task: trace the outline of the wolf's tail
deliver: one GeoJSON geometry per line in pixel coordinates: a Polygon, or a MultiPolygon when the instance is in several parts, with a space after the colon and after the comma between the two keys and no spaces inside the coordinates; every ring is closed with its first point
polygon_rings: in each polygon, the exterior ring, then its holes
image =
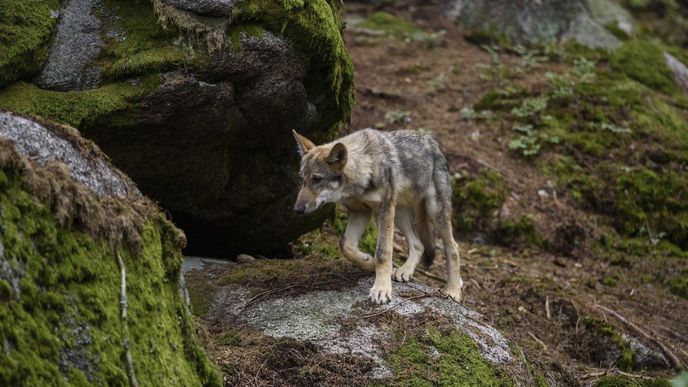
{"type": "Polygon", "coordinates": [[[421,203],[418,213],[417,226],[417,231],[424,247],[423,260],[423,265],[427,268],[431,266],[434,260],[436,253],[435,241],[433,225],[428,216],[425,203],[421,203]]]}

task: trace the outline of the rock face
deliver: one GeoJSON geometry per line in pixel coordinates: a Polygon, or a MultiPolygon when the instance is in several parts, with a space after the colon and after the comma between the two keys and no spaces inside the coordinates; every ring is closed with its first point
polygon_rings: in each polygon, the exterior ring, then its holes
{"type": "Polygon", "coordinates": [[[290,240],[321,223],[328,209],[307,218],[293,216],[291,209],[298,182],[296,171],[298,160],[290,131],[296,128],[320,142],[335,137],[339,125],[348,119],[352,102],[352,66],[342,39],[337,1],[316,0],[293,5],[219,0],[195,2],[176,0],[134,1],[112,0],[71,0],[64,3],[46,64],[36,82],[15,82],[0,91],[0,107],[19,112],[33,114],[72,125],[86,137],[95,141],[144,193],[159,202],[188,234],[190,253],[231,258],[239,253],[267,253],[285,247],[290,240]]]}
{"type": "Polygon", "coordinates": [[[247,377],[271,381],[276,384],[302,385],[310,382],[319,385],[339,385],[346,380],[355,385],[379,384],[392,385],[414,381],[418,384],[459,385],[533,385],[536,377],[519,351],[499,332],[484,322],[478,314],[443,296],[434,289],[418,283],[394,284],[395,299],[389,305],[377,306],[367,301],[367,293],[372,283],[371,275],[360,272],[341,260],[322,260],[310,258],[295,261],[271,262],[259,261],[238,265],[211,265],[188,273],[186,279],[191,296],[192,309],[205,320],[214,343],[214,356],[223,368],[241,370],[228,376],[230,384],[241,385],[247,382],[247,377]],[[263,370],[256,369],[256,364],[263,364],[263,370]]]}
{"type": "Polygon", "coordinates": [[[496,39],[504,39],[517,44],[542,43],[556,41],[574,40],[586,46],[593,48],[613,49],[619,46],[621,42],[606,28],[610,24],[627,33],[634,33],[634,24],[632,16],[622,7],[610,0],[580,0],[572,1],[550,0],[488,1],[479,0],[448,0],[449,17],[454,18],[464,26],[481,34],[486,34],[496,39]]]}
{"type": "Polygon", "coordinates": [[[664,56],[665,62],[671,71],[674,79],[676,83],[681,89],[684,93],[688,93],[688,68],[680,61],[669,53],[664,52],[664,56]]]}
{"type": "Polygon", "coordinates": [[[196,327],[183,300],[179,285],[184,235],[170,224],[153,203],[142,196],[130,180],[114,167],[98,148],[78,136],[74,129],[0,110],[0,278],[0,381],[1,385],[126,385],[136,380],[141,385],[169,384],[178,385],[221,385],[220,377],[209,363],[196,334],[196,327]]]}

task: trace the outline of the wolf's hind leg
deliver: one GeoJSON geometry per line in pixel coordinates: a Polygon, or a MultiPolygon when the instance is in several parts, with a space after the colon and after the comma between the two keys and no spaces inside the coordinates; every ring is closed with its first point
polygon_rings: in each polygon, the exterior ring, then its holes
{"type": "Polygon", "coordinates": [[[438,226],[438,232],[444,245],[446,262],[446,268],[448,275],[447,284],[444,290],[445,293],[457,301],[461,301],[463,282],[460,273],[460,258],[458,246],[453,237],[451,221],[449,222],[442,222],[438,226]]]}
{"type": "Polygon", "coordinates": [[[364,234],[371,216],[371,212],[350,211],[348,213],[348,218],[346,230],[340,241],[339,245],[342,255],[355,265],[367,271],[375,271],[375,266],[374,258],[369,254],[364,253],[360,250],[358,245],[361,238],[364,234]]]}
{"type": "Polygon", "coordinates": [[[447,283],[444,292],[457,301],[461,301],[463,283],[460,273],[460,259],[458,246],[453,237],[451,214],[451,203],[445,196],[444,201],[440,195],[427,198],[426,207],[428,217],[432,222],[443,244],[444,248],[446,263],[446,269],[448,274],[447,283]]]}
{"type": "Polygon", "coordinates": [[[406,282],[410,281],[416,268],[419,263],[424,251],[424,246],[414,228],[413,219],[413,214],[411,209],[403,208],[398,208],[396,212],[396,224],[397,226],[405,236],[408,244],[408,257],[405,263],[400,267],[393,270],[393,279],[399,282],[406,282]]]}

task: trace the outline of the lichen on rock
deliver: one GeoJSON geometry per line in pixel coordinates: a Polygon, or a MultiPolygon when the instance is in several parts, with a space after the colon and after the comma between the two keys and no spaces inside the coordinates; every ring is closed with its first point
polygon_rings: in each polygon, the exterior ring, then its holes
{"type": "Polygon", "coordinates": [[[414,380],[420,385],[515,385],[532,383],[534,377],[522,359],[513,352],[513,345],[498,331],[484,322],[480,315],[443,296],[435,290],[419,283],[394,283],[395,298],[390,305],[376,306],[366,300],[367,292],[373,279],[340,259],[311,257],[303,259],[275,262],[254,262],[188,272],[186,279],[190,291],[192,305],[199,303],[205,305],[202,318],[212,336],[221,367],[238,371],[227,374],[232,384],[243,384],[248,376],[276,382],[299,384],[315,380],[324,385],[332,385],[347,378],[361,384],[405,385],[414,380]],[[299,364],[299,374],[294,375],[281,364],[299,364]],[[256,370],[255,364],[267,363],[263,370],[256,370]],[[272,362],[272,357],[281,357],[281,363],[272,362]],[[305,365],[301,356],[311,359],[305,365]]]}

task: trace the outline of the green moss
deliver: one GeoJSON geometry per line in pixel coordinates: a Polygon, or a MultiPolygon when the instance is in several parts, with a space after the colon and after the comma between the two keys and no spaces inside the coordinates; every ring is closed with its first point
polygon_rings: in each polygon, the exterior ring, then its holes
{"type": "Polygon", "coordinates": [[[577,339],[581,341],[580,348],[576,349],[575,355],[583,360],[599,365],[600,363],[613,362],[605,366],[615,366],[626,371],[631,370],[633,366],[634,353],[629,344],[612,325],[604,321],[593,318],[585,318],[583,321],[584,330],[579,334],[577,339]],[[610,359],[610,355],[619,356],[615,359],[610,359]]]}
{"type": "Polygon", "coordinates": [[[493,232],[493,238],[501,244],[510,245],[542,245],[542,241],[536,230],[535,226],[529,216],[522,216],[520,217],[507,219],[500,223],[493,232]]]}
{"type": "Polygon", "coordinates": [[[51,11],[58,11],[61,3],[57,0],[5,0],[0,5],[0,88],[20,78],[34,75],[38,73],[48,57],[48,47],[56,19],[51,16],[51,11]]]}
{"type": "Polygon", "coordinates": [[[678,273],[671,283],[671,292],[681,297],[688,299],[688,270],[684,270],[678,273]]]}
{"type": "Polygon", "coordinates": [[[492,170],[485,170],[473,176],[453,180],[453,223],[456,230],[465,233],[482,233],[487,236],[488,242],[507,245],[538,245],[542,243],[541,239],[538,235],[532,220],[527,216],[515,216],[500,220],[498,214],[508,196],[509,192],[500,175],[492,170]]]}
{"type": "Polygon", "coordinates": [[[391,385],[400,386],[432,386],[436,385],[449,386],[510,386],[514,383],[499,371],[482,357],[476,343],[467,334],[453,330],[444,332],[434,328],[428,328],[427,336],[407,338],[402,345],[389,355],[389,360],[395,375],[391,385]]]}
{"type": "Polygon", "coordinates": [[[618,71],[654,89],[669,94],[677,93],[678,89],[672,77],[671,71],[666,64],[663,55],[664,50],[656,44],[646,41],[635,40],[627,42],[622,46],[613,52],[610,58],[610,64],[614,70],[618,71]]]}
{"type": "Polygon", "coordinates": [[[159,82],[157,76],[150,76],[137,84],[123,83],[106,85],[93,90],[60,92],[41,89],[31,84],[20,82],[16,83],[5,89],[0,91],[0,107],[16,112],[48,118],[61,123],[65,123],[80,128],[88,127],[109,116],[130,110],[141,96],[154,88],[159,82]]]}
{"type": "Polygon", "coordinates": [[[477,229],[487,229],[492,220],[495,218],[495,213],[500,209],[507,197],[508,191],[500,175],[493,171],[487,170],[472,177],[467,177],[454,180],[453,187],[454,227],[460,231],[473,231],[477,229]]]}
{"type": "Polygon", "coordinates": [[[621,41],[626,41],[630,39],[630,37],[628,33],[620,28],[618,24],[614,22],[613,22],[606,25],[605,26],[606,29],[612,33],[615,37],[621,41]]]}
{"type": "Polygon", "coordinates": [[[117,253],[121,256],[127,271],[128,316],[125,330],[120,315],[120,269],[110,243],[60,224],[49,206],[44,205],[23,189],[22,178],[15,172],[9,172],[5,188],[0,193],[0,204],[3,227],[0,236],[4,251],[0,259],[12,271],[2,274],[4,280],[18,284],[18,292],[12,292],[9,300],[0,298],[0,340],[6,349],[0,352],[0,385],[63,385],[90,384],[127,385],[128,381],[124,352],[124,332],[128,332],[129,345],[137,378],[141,385],[169,384],[190,385],[220,385],[220,381],[196,337],[195,326],[182,301],[178,287],[178,275],[182,259],[181,252],[175,245],[176,231],[160,217],[152,216],[143,227],[142,248],[137,254],[122,246],[117,253]]]}
{"type": "Polygon", "coordinates": [[[566,72],[548,75],[548,85],[534,90],[524,90],[508,93],[495,91],[486,93],[480,104],[496,113],[498,117],[507,118],[520,127],[529,125],[532,133],[538,133],[539,138],[558,138],[557,142],[542,149],[535,159],[541,170],[556,177],[558,183],[583,209],[592,210],[605,216],[608,223],[625,237],[642,237],[656,245],[666,241],[684,249],[688,248],[688,209],[685,194],[688,183],[682,166],[688,162],[688,116],[683,99],[677,96],[663,96],[625,75],[590,66],[590,62],[579,59],[566,72]],[[523,96],[547,100],[544,109],[526,114],[517,114],[523,96]],[[542,153],[549,153],[550,157],[540,158],[542,153]]]}
{"type": "Polygon", "coordinates": [[[409,22],[386,12],[376,12],[371,15],[361,22],[356,24],[355,27],[381,32],[389,36],[398,37],[407,37],[419,32],[421,31],[416,26],[409,22]]]}
{"type": "Polygon", "coordinates": [[[603,285],[613,287],[617,285],[618,281],[618,277],[614,276],[605,276],[601,281],[603,285]]]}
{"type": "Polygon", "coordinates": [[[510,38],[498,27],[491,25],[489,27],[477,30],[469,31],[466,35],[465,39],[470,42],[477,45],[497,45],[503,47],[508,47],[512,46],[510,38]]]}
{"type": "MultiPolygon", "coordinates": [[[[319,128],[334,128],[349,118],[354,99],[353,78],[353,65],[346,49],[341,32],[342,25],[339,14],[341,3],[336,0],[313,0],[309,1],[297,0],[278,2],[267,0],[260,0],[241,3],[235,13],[231,25],[252,24],[261,26],[264,30],[287,37],[306,64],[306,73],[305,85],[310,98],[318,101],[319,121],[314,127],[319,128]]],[[[333,134],[329,131],[314,140],[320,141],[333,134]]]]}
{"type": "Polygon", "coordinates": [[[197,56],[204,57],[202,50],[185,49],[182,45],[173,44],[172,39],[180,34],[175,28],[165,30],[160,25],[149,1],[136,0],[132,1],[106,0],[104,9],[109,13],[117,16],[100,15],[104,25],[103,30],[117,31],[117,34],[107,34],[103,37],[105,44],[98,62],[102,66],[103,76],[107,79],[124,79],[132,76],[153,73],[158,73],[181,67],[192,67],[197,56]]]}
{"type": "Polygon", "coordinates": [[[217,291],[216,287],[206,280],[202,279],[195,280],[187,279],[187,288],[189,296],[190,306],[190,310],[194,316],[205,317],[212,305],[215,294],[217,291]]]}

